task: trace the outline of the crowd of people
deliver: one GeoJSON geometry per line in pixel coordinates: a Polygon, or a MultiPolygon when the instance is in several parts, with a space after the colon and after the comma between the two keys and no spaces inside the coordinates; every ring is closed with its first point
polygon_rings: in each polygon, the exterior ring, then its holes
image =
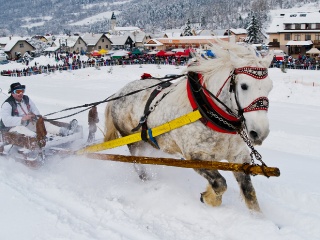
{"type": "MultiPolygon", "coordinates": [[[[47,57],[54,57],[56,61],[56,64],[39,65],[36,61],[33,66],[25,63],[25,67],[21,69],[7,70],[3,70],[0,74],[3,76],[13,76],[17,77],[35,75],[33,74],[51,73],[56,71],[73,70],[81,69],[89,67],[111,66],[120,65],[146,64],[177,65],[182,66],[187,64],[189,57],[171,55],[173,56],[161,56],[146,54],[136,55],[132,54],[118,58],[114,58],[109,56],[105,57],[87,58],[86,60],[80,59],[80,55],[71,53],[65,54],[48,54],[47,57]]],[[[292,56],[285,56],[283,60],[278,60],[275,55],[270,66],[270,67],[311,70],[320,70],[320,61],[319,57],[313,57],[299,54],[295,60],[292,56]]]]}
{"type": "MultiPolygon", "coordinates": [[[[188,61],[188,57],[174,56],[159,56],[147,54],[136,55],[132,54],[118,58],[113,58],[109,56],[105,57],[88,58],[85,60],[81,60],[80,55],[76,54],[71,54],[61,55],[55,54],[54,56],[57,64],[50,64],[42,65],[35,62],[32,67],[29,63],[22,69],[6,70],[1,71],[1,76],[12,76],[17,77],[35,75],[33,74],[51,73],[56,71],[73,70],[81,69],[89,67],[111,66],[120,65],[147,64],[185,65],[188,61]]],[[[46,56],[51,58],[51,55],[46,56]]]]}
{"type": "Polygon", "coordinates": [[[270,67],[286,68],[293,69],[316,70],[320,70],[320,57],[318,56],[311,56],[299,54],[297,58],[293,58],[292,56],[285,56],[283,60],[277,59],[275,55],[273,59],[270,67]]]}

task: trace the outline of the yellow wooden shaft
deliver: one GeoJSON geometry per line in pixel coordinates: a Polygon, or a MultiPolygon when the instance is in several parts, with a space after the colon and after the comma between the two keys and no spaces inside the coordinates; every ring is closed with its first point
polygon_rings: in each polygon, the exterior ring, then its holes
{"type": "MultiPolygon", "coordinates": [[[[129,144],[136,142],[141,141],[141,132],[133,134],[127,136],[116,139],[98,144],[92,145],[79,150],[75,153],[79,154],[90,153],[100,151],[117,147],[129,144]]],[[[154,136],[155,137],[175,129],[179,128],[185,125],[189,124],[198,120],[202,117],[199,111],[197,110],[192,112],[175,119],[152,129],[152,136],[154,136]]]]}

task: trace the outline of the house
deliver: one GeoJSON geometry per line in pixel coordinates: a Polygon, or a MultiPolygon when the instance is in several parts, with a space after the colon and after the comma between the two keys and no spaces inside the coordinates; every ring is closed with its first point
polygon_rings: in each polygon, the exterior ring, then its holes
{"type": "Polygon", "coordinates": [[[79,53],[83,53],[87,51],[87,45],[83,38],[79,36],[75,36],[63,35],[61,36],[53,36],[50,38],[48,38],[48,42],[51,43],[48,48],[45,49],[45,52],[64,52],[79,53]]]}
{"type": "Polygon", "coordinates": [[[27,51],[30,55],[31,52],[36,50],[37,49],[24,38],[10,37],[9,36],[9,41],[7,42],[3,48],[3,50],[7,55],[9,59],[17,59],[21,56],[23,56],[27,51]]]}
{"type": "Polygon", "coordinates": [[[131,32],[130,35],[134,42],[134,46],[137,48],[144,48],[144,44],[149,40],[151,39],[151,36],[142,31],[133,31],[135,32],[131,32]]]}
{"type": "Polygon", "coordinates": [[[0,37],[0,48],[2,48],[2,49],[6,46],[8,42],[16,40],[25,40],[28,38],[24,37],[10,36],[8,37],[0,37]]]}
{"type": "Polygon", "coordinates": [[[112,42],[111,47],[112,45],[112,49],[123,49],[127,50],[128,49],[132,49],[134,45],[134,43],[130,35],[108,35],[109,38],[112,42]]]}
{"type": "Polygon", "coordinates": [[[48,40],[47,36],[41,35],[36,35],[31,38],[32,39],[38,40],[44,42],[48,42],[48,40]]]}
{"type": "Polygon", "coordinates": [[[99,51],[103,49],[106,50],[110,50],[113,42],[104,34],[98,34],[90,33],[82,36],[82,38],[87,45],[87,52],[91,52],[95,50],[99,51]]]}
{"type": "Polygon", "coordinates": [[[184,37],[158,38],[153,39],[149,40],[146,44],[144,44],[145,48],[152,50],[169,50],[178,48],[180,49],[197,48],[208,49],[209,45],[216,42],[217,37],[221,40],[235,42],[235,40],[234,36],[216,36],[218,37],[212,36],[182,36],[184,37]]]}
{"type": "Polygon", "coordinates": [[[230,29],[225,31],[224,35],[226,35],[230,34],[231,36],[235,36],[235,41],[238,42],[244,42],[244,41],[247,37],[247,30],[242,28],[236,28],[238,29],[231,28],[230,29]]]}
{"type": "Polygon", "coordinates": [[[320,48],[320,10],[316,12],[284,12],[275,17],[266,33],[269,34],[269,43],[268,45],[270,49],[277,49],[282,50],[288,54],[296,58],[299,53],[304,54],[313,47],[320,48]]]}
{"type": "Polygon", "coordinates": [[[163,38],[168,38],[179,37],[183,36],[183,30],[181,29],[169,29],[165,30],[165,32],[163,36],[163,38]]]}

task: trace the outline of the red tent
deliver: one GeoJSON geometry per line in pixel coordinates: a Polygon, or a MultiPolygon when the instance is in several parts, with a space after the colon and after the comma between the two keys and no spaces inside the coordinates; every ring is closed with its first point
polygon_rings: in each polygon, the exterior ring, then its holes
{"type": "Polygon", "coordinates": [[[96,57],[101,57],[101,54],[97,51],[93,51],[92,53],[91,51],[91,56],[96,57]]]}
{"type": "Polygon", "coordinates": [[[155,55],[158,56],[167,56],[165,54],[167,53],[163,50],[161,50],[155,55]]]}
{"type": "Polygon", "coordinates": [[[187,48],[189,49],[185,49],[184,52],[187,56],[188,55],[192,52],[195,52],[195,50],[191,48],[187,48]]]}
{"type": "Polygon", "coordinates": [[[190,55],[185,52],[176,52],[175,56],[178,57],[190,57],[188,56],[190,55]]]}
{"type": "Polygon", "coordinates": [[[284,61],[284,56],[280,55],[276,55],[276,60],[280,61],[284,61]]]}
{"type": "Polygon", "coordinates": [[[171,51],[169,51],[165,53],[165,56],[171,56],[175,55],[175,53],[171,51]]]}

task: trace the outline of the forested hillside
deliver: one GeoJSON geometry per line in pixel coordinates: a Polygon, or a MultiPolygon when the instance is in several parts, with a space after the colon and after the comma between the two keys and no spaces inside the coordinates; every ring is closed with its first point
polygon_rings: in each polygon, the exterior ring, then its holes
{"type": "Polygon", "coordinates": [[[118,26],[136,26],[144,29],[149,32],[172,28],[179,28],[185,24],[188,19],[192,22],[201,22],[203,28],[218,29],[232,27],[244,27],[248,21],[248,15],[252,13],[259,17],[262,22],[268,22],[268,16],[267,14],[270,9],[281,8],[288,8],[301,5],[312,2],[320,2],[319,0],[220,0],[124,0],[120,1],[114,0],[18,0],[10,1],[0,0],[2,12],[0,16],[0,36],[6,36],[12,34],[26,35],[51,33],[56,34],[66,32],[102,32],[110,30],[110,22],[108,18],[91,23],[74,26],[70,24],[96,15],[100,13],[114,11],[122,11],[117,17],[118,26]]]}

